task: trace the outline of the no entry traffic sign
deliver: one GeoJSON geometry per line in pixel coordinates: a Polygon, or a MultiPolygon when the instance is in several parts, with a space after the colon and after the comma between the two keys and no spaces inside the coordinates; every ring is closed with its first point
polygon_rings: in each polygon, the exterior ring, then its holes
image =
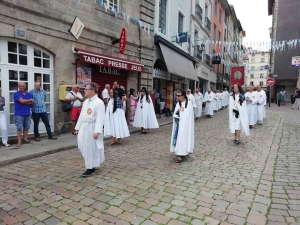
{"type": "Polygon", "coordinates": [[[268,78],[266,82],[269,86],[271,86],[275,84],[275,80],[272,78],[268,78]]]}

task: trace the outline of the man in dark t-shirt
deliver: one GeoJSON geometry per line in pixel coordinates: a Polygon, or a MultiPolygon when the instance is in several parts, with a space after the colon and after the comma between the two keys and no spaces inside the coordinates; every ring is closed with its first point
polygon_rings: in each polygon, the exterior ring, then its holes
{"type": "Polygon", "coordinates": [[[119,87],[121,86],[120,85],[118,81],[115,81],[113,85],[113,87],[118,93],[118,95],[122,101],[122,104],[125,100],[125,93],[123,89],[119,87]]]}

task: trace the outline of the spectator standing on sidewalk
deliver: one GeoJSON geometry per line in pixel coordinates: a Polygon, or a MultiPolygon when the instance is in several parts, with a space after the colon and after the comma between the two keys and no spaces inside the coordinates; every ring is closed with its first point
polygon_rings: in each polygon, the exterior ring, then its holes
{"type": "Polygon", "coordinates": [[[40,119],[41,119],[45,126],[48,135],[48,139],[56,140],[57,138],[52,135],[51,129],[48,116],[46,105],[45,103],[47,95],[44,89],[41,89],[41,83],[39,82],[35,82],[34,86],[36,87],[30,91],[30,95],[31,94],[34,101],[34,103],[32,109],[32,116],[34,124],[34,129],[35,141],[41,141],[41,139],[39,139],[40,136],[38,128],[40,119]]]}
{"type": "Polygon", "coordinates": [[[159,95],[160,112],[161,119],[162,118],[164,118],[163,113],[163,112],[165,106],[166,98],[166,90],[167,89],[163,88],[159,95]]]}
{"type": "Polygon", "coordinates": [[[280,93],[281,99],[281,104],[284,105],[285,105],[285,99],[287,95],[286,91],[285,91],[283,87],[280,93]]]}
{"type": "Polygon", "coordinates": [[[71,122],[72,120],[71,128],[73,136],[78,134],[75,132],[75,127],[78,119],[80,115],[82,106],[83,98],[80,92],[79,93],[80,86],[76,84],[77,85],[73,85],[72,91],[70,91],[67,95],[65,99],[65,101],[71,101],[72,103],[72,108],[70,112],[71,122]]]}
{"type": "Polygon", "coordinates": [[[22,143],[21,138],[23,129],[23,133],[24,143],[28,144],[31,143],[28,139],[28,131],[30,128],[31,123],[30,112],[31,107],[34,103],[34,101],[31,94],[30,93],[26,91],[26,83],[22,82],[21,81],[18,85],[18,91],[14,93],[14,109],[15,123],[17,130],[17,136],[18,140],[17,147],[21,147],[22,143]]]}
{"type": "Polygon", "coordinates": [[[11,145],[6,142],[8,142],[8,138],[7,125],[6,119],[4,111],[5,102],[5,98],[2,95],[2,90],[0,87],[0,125],[2,133],[2,142],[4,146],[8,147],[11,145]]]}
{"type": "Polygon", "coordinates": [[[296,88],[294,96],[295,97],[295,101],[293,106],[292,109],[298,109],[299,111],[300,107],[300,90],[297,89],[299,88],[296,88]]]}

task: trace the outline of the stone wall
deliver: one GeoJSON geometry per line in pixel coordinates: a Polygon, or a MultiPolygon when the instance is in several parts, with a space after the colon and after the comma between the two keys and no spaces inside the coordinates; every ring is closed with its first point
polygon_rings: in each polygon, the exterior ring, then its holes
{"type": "MultiPolygon", "coordinates": [[[[61,110],[61,103],[58,99],[58,87],[62,84],[76,83],[75,61],[79,57],[71,52],[72,46],[96,52],[140,62],[145,65],[146,71],[141,73],[137,81],[142,86],[146,86],[151,90],[152,84],[153,50],[154,52],[153,37],[146,34],[140,34],[139,25],[132,21],[128,24],[120,14],[116,19],[114,14],[110,11],[98,6],[93,0],[81,0],[79,4],[77,0],[4,0],[0,0],[0,37],[7,37],[20,39],[45,49],[53,54],[54,58],[54,99],[57,101],[54,107],[55,121],[55,131],[69,130],[65,127],[67,118],[61,110]],[[78,41],[68,32],[76,15],[84,23],[85,27],[78,41]],[[127,30],[127,42],[126,49],[123,55],[119,55],[118,45],[112,45],[112,40],[119,38],[121,30],[124,26],[127,30]],[[25,32],[24,37],[17,36],[16,31],[21,30],[25,32]]],[[[120,0],[121,9],[128,15],[138,18],[152,25],[154,22],[154,16],[155,0],[120,0]]],[[[131,76],[138,77],[137,73],[131,76]]]]}

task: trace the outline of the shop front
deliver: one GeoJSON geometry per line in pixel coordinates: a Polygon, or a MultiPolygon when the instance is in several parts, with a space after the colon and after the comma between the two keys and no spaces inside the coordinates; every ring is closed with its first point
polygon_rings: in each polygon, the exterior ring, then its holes
{"type": "MultiPolygon", "coordinates": [[[[18,83],[23,82],[27,85],[26,91],[33,90],[35,82],[41,82],[41,86],[46,92],[47,96],[45,101],[52,132],[54,128],[54,107],[53,86],[54,82],[53,73],[53,55],[44,49],[40,47],[31,44],[27,42],[16,39],[0,38],[0,85],[2,89],[2,95],[5,99],[5,103],[4,112],[6,117],[9,136],[16,136],[16,128],[14,118],[14,94],[18,89],[18,83]]],[[[46,132],[44,124],[40,121],[39,130],[41,134],[46,132]]],[[[31,127],[28,133],[33,134],[33,121],[31,121],[31,127]]],[[[1,137],[1,130],[0,135],[1,137]]]]}
{"type": "Polygon", "coordinates": [[[154,37],[155,48],[154,61],[153,80],[154,90],[159,92],[163,88],[167,88],[167,102],[171,109],[175,107],[176,99],[175,95],[175,91],[179,89],[184,89],[184,90],[189,88],[194,90],[196,81],[198,81],[197,72],[194,67],[194,58],[182,50],[178,48],[166,40],[159,36],[154,37]]]}
{"type": "Polygon", "coordinates": [[[124,87],[127,94],[131,88],[137,89],[137,82],[131,83],[132,77],[136,81],[138,76],[138,73],[143,71],[143,65],[138,62],[132,61],[126,59],[114,57],[106,55],[75,48],[72,49],[75,54],[79,54],[79,62],[78,59],[76,63],[77,77],[77,83],[83,87],[84,87],[87,81],[91,81],[97,83],[99,86],[99,97],[101,97],[101,94],[106,84],[109,84],[112,89],[114,81],[118,81],[120,85],[124,87]]]}

